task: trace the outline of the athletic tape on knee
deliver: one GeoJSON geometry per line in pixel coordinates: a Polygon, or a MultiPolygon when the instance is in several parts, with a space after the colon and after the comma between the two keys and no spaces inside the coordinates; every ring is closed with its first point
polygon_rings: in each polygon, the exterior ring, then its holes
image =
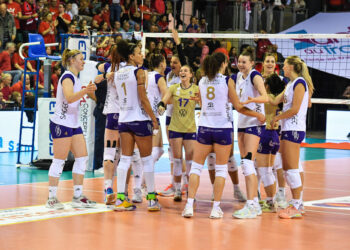
{"type": "Polygon", "coordinates": [[[261,179],[265,188],[266,187],[273,185],[275,182],[275,177],[272,170],[272,167],[259,167],[258,170],[258,172],[261,177],[261,179]]]}
{"type": "Polygon", "coordinates": [[[173,168],[174,176],[181,176],[182,174],[182,159],[174,158],[173,160],[174,164],[173,168]]]}
{"type": "Polygon", "coordinates": [[[186,174],[188,177],[191,169],[192,161],[193,160],[186,160],[186,174]]]}
{"type": "Polygon", "coordinates": [[[284,172],[285,177],[286,181],[291,188],[291,189],[295,189],[301,187],[302,185],[299,169],[288,169],[288,170],[284,172]]]}
{"type": "Polygon", "coordinates": [[[50,166],[48,175],[52,177],[59,178],[61,175],[64,167],[65,161],[66,160],[56,159],[54,158],[50,166]]]}
{"type": "Polygon", "coordinates": [[[105,147],[104,150],[104,161],[110,160],[109,161],[113,162],[115,161],[116,149],[117,148],[109,147],[105,147]]]}
{"type": "Polygon", "coordinates": [[[242,159],[241,164],[242,169],[244,176],[248,176],[253,175],[251,174],[257,175],[254,164],[254,161],[246,159],[242,159]]]}
{"type": "Polygon", "coordinates": [[[174,161],[173,155],[172,152],[170,145],[168,148],[168,155],[170,163],[173,163],[174,161]]]}
{"type": "Polygon", "coordinates": [[[300,161],[299,162],[299,170],[300,174],[301,172],[305,172],[304,171],[303,167],[300,161]]]}
{"type": "Polygon", "coordinates": [[[150,155],[146,157],[143,157],[141,158],[143,166],[143,172],[145,173],[149,173],[154,172],[154,166],[153,159],[151,155],[150,155]]]}
{"type": "Polygon", "coordinates": [[[216,158],[216,154],[214,153],[210,153],[207,157],[207,162],[208,170],[215,170],[216,158]]]}
{"type": "Polygon", "coordinates": [[[228,171],[230,172],[234,172],[238,170],[238,167],[236,162],[234,156],[231,156],[228,161],[228,171]]]}
{"type": "Polygon", "coordinates": [[[75,161],[73,165],[72,173],[83,175],[85,174],[86,167],[88,159],[88,156],[84,156],[84,157],[75,158],[75,161]]]}
{"type": "Polygon", "coordinates": [[[128,171],[129,168],[131,163],[132,157],[133,156],[128,156],[122,155],[119,162],[118,168],[119,170],[119,168],[123,170],[128,171]]]}
{"type": "Polygon", "coordinates": [[[194,174],[198,176],[202,175],[201,174],[201,172],[204,166],[200,164],[193,161],[191,166],[191,170],[189,174],[189,175],[194,174]]]}
{"type": "Polygon", "coordinates": [[[275,159],[275,161],[273,167],[275,170],[282,169],[282,162],[281,153],[279,152],[277,152],[275,159]]]}
{"type": "Polygon", "coordinates": [[[227,176],[228,168],[227,164],[223,164],[225,165],[216,165],[215,168],[215,177],[221,177],[226,178],[227,176]]]}

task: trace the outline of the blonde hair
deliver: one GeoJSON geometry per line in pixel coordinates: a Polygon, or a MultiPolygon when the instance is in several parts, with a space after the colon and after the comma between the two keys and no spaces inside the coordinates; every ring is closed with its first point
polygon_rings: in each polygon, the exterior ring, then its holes
{"type": "Polygon", "coordinates": [[[309,95],[311,97],[314,91],[314,86],[310,75],[306,63],[301,60],[298,56],[289,56],[286,60],[286,61],[288,64],[293,66],[293,69],[296,74],[297,72],[297,75],[303,77],[308,85],[309,95]]]}
{"type": "Polygon", "coordinates": [[[69,65],[69,60],[73,58],[79,54],[81,54],[81,51],[77,50],[75,50],[65,49],[62,55],[62,63],[63,67],[67,68],[69,65]]]}
{"type": "Polygon", "coordinates": [[[11,77],[12,77],[11,74],[7,73],[2,73],[0,76],[0,82],[3,82],[6,78],[11,77]]]}

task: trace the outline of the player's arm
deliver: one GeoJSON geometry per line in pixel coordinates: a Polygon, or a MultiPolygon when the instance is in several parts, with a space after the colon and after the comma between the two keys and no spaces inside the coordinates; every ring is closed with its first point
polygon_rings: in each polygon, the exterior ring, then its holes
{"type": "Polygon", "coordinates": [[[236,92],[235,85],[234,81],[230,78],[228,81],[228,87],[229,93],[228,91],[229,97],[229,98],[235,109],[239,112],[245,115],[255,117],[262,123],[266,122],[265,121],[265,117],[262,113],[256,112],[242,105],[242,104],[240,101],[236,92]]]}
{"type": "Polygon", "coordinates": [[[162,78],[159,78],[158,83],[158,87],[161,94],[162,98],[165,96],[167,89],[167,85],[165,80],[164,77],[160,77],[162,78]]]}
{"type": "Polygon", "coordinates": [[[146,93],[145,84],[145,72],[143,69],[139,69],[138,68],[136,77],[137,79],[137,86],[138,96],[140,100],[141,104],[145,111],[150,117],[152,121],[155,130],[159,128],[157,120],[153,112],[152,108],[150,104],[146,93]]]}
{"type": "Polygon", "coordinates": [[[267,93],[265,88],[263,79],[260,75],[256,75],[253,79],[253,83],[255,88],[257,89],[260,95],[259,97],[248,97],[248,100],[242,103],[243,104],[247,104],[252,102],[257,103],[265,103],[269,101],[267,93]]]}
{"type": "Polygon", "coordinates": [[[87,85],[87,87],[82,89],[79,91],[74,93],[73,85],[73,81],[69,78],[67,78],[63,80],[62,85],[63,93],[65,98],[68,102],[69,104],[72,103],[73,103],[81,99],[84,95],[94,93],[94,92],[96,89],[96,85],[91,82],[87,85]]]}

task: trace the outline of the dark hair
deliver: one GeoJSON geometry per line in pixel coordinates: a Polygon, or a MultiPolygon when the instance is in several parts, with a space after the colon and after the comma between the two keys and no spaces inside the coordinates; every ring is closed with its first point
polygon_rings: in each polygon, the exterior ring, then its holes
{"type": "Polygon", "coordinates": [[[281,93],[284,89],[285,88],[285,84],[278,75],[274,73],[275,74],[273,74],[266,78],[265,83],[269,88],[270,93],[276,96],[281,93]]]}
{"type": "Polygon", "coordinates": [[[213,80],[219,71],[222,64],[223,63],[227,61],[227,57],[222,53],[218,52],[220,53],[215,53],[211,55],[206,56],[203,62],[202,68],[204,73],[208,78],[209,80],[213,80]]]}
{"type": "Polygon", "coordinates": [[[152,53],[150,56],[149,63],[149,67],[152,71],[153,70],[158,67],[159,67],[160,63],[164,61],[165,59],[163,55],[161,54],[152,53]]]}
{"type": "Polygon", "coordinates": [[[246,56],[248,56],[249,57],[251,61],[255,61],[255,49],[253,47],[249,46],[245,48],[244,47],[243,53],[242,51],[241,55],[246,56]]]}
{"type": "Polygon", "coordinates": [[[127,62],[129,58],[129,55],[133,54],[135,49],[137,46],[136,44],[130,43],[129,43],[125,40],[119,40],[117,44],[117,51],[120,56],[121,60],[121,61],[125,61],[127,62]]]}

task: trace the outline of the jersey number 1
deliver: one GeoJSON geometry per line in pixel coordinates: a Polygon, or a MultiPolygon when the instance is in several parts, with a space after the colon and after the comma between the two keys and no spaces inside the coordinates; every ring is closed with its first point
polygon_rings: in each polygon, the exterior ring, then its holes
{"type": "Polygon", "coordinates": [[[127,95],[125,83],[124,81],[121,85],[121,86],[124,90],[124,95],[126,96],[127,95]]]}

